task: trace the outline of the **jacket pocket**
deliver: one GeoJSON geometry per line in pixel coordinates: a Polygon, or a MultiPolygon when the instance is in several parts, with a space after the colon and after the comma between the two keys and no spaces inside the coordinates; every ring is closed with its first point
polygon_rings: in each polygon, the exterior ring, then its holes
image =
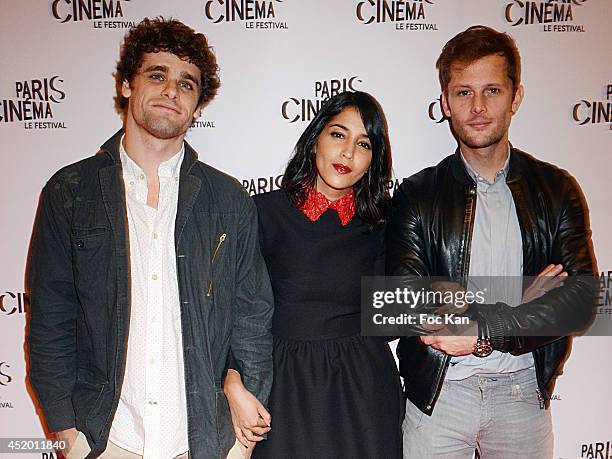
{"type": "Polygon", "coordinates": [[[71,231],[74,238],[86,238],[102,234],[106,234],[110,229],[110,223],[107,218],[104,207],[101,203],[94,201],[87,201],[75,204],[72,220],[71,231]]]}
{"type": "Polygon", "coordinates": [[[86,284],[97,286],[107,277],[108,265],[112,251],[112,236],[109,223],[103,208],[99,203],[87,201],[79,203],[75,206],[71,228],[71,241],[74,269],[77,285],[79,280],[86,284]]]}
{"type": "Polygon", "coordinates": [[[110,289],[114,284],[114,272],[111,265],[113,250],[110,231],[101,233],[76,236],[72,236],[72,266],[75,286],[79,300],[86,316],[92,314],[98,318],[107,307],[110,289]]]}
{"type": "Polygon", "coordinates": [[[84,235],[82,230],[77,235],[73,234],[72,241],[73,250],[78,256],[82,257],[88,255],[95,254],[103,244],[108,235],[105,229],[101,229],[100,232],[93,234],[85,233],[84,235]]]}
{"type": "Polygon", "coordinates": [[[215,262],[219,256],[223,245],[227,237],[227,233],[223,233],[218,236],[213,253],[211,257],[209,273],[210,278],[209,280],[207,292],[206,296],[210,298],[213,294],[213,277],[215,262]]]}
{"type": "Polygon", "coordinates": [[[106,384],[106,383],[97,381],[93,379],[90,371],[86,369],[80,368],[77,371],[77,378],[73,392],[72,398],[75,414],[80,419],[85,421],[85,425],[87,425],[87,420],[97,413],[106,384]]]}

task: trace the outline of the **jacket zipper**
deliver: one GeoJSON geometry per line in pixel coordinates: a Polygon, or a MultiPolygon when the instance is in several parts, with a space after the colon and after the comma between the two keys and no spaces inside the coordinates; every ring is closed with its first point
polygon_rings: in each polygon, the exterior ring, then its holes
{"type": "Polygon", "coordinates": [[[212,293],[213,282],[212,267],[219,251],[221,246],[225,240],[226,238],[226,233],[222,233],[219,237],[217,245],[213,253],[213,255],[211,259],[210,268],[211,266],[210,273],[210,279],[207,293],[207,297],[210,297],[212,293]]]}
{"type": "Polygon", "coordinates": [[[468,192],[468,201],[466,205],[466,210],[465,221],[467,224],[464,240],[465,251],[463,255],[462,270],[461,276],[465,286],[467,289],[467,282],[469,274],[469,268],[471,256],[471,246],[474,222],[474,211],[476,204],[476,187],[472,186],[468,192]]]}
{"type": "MultiPolygon", "coordinates": [[[[463,255],[461,273],[461,278],[464,285],[467,289],[467,280],[469,272],[471,245],[474,221],[474,213],[476,197],[476,186],[471,186],[467,192],[468,196],[467,197],[466,208],[464,220],[464,234],[463,245],[465,248],[463,255]]],[[[438,398],[448,367],[448,362],[452,359],[448,355],[444,357],[444,363],[441,371],[438,376],[436,390],[432,399],[426,408],[430,410],[433,405],[433,402],[438,398]]]]}

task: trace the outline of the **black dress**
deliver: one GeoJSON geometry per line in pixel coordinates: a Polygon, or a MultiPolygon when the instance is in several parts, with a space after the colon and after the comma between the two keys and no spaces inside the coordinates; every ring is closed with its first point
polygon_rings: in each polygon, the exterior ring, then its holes
{"type": "Polygon", "coordinates": [[[348,225],[342,227],[337,212],[329,208],[315,223],[290,204],[283,190],[255,196],[259,216],[260,238],[263,255],[266,261],[275,297],[275,309],[273,321],[274,347],[274,378],[269,405],[272,418],[272,429],[267,439],[256,445],[253,458],[298,459],[340,459],[344,458],[383,459],[401,458],[401,385],[391,352],[385,340],[360,336],[360,276],[384,274],[384,229],[369,231],[368,225],[355,216],[348,225]]]}

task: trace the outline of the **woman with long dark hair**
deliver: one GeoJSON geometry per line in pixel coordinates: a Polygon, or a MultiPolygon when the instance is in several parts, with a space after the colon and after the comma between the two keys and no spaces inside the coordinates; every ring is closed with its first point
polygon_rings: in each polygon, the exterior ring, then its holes
{"type": "MultiPolygon", "coordinates": [[[[398,374],[388,344],[383,339],[360,336],[361,276],[384,275],[384,229],[389,198],[387,188],[391,167],[390,151],[386,123],[382,109],[373,97],[363,92],[343,92],[327,101],[300,137],[284,174],[282,189],[254,197],[259,213],[261,249],[267,265],[275,296],[274,329],[274,379],[269,406],[272,418],[272,428],[266,440],[258,442],[252,456],[258,458],[324,458],[401,458],[401,389],[398,374]]],[[[266,432],[269,419],[263,407],[247,395],[237,372],[230,369],[225,385],[238,439],[245,443],[255,434],[266,432]],[[259,424],[244,421],[259,417],[259,424]]]]}

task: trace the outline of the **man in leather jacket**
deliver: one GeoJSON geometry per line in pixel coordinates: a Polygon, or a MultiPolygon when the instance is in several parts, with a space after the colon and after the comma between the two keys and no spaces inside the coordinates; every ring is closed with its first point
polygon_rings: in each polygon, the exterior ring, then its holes
{"type": "Polygon", "coordinates": [[[564,287],[538,293],[539,297],[526,302],[520,287],[468,311],[478,321],[478,336],[444,336],[443,332],[427,336],[401,338],[396,351],[407,397],[404,425],[404,458],[471,458],[476,448],[483,458],[551,458],[553,445],[551,421],[548,405],[554,381],[568,355],[570,334],[585,327],[593,316],[593,285],[576,276],[592,276],[595,271],[586,204],[574,179],[565,171],[510,146],[508,138],[509,121],[519,108],[524,92],[520,80],[520,58],[513,39],[486,26],[472,26],[446,43],[437,63],[442,92],[442,106],[460,146],[453,155],[405,180],[393,196],[393,216],[388,227],[387,252],[387,274],[393,276],[445,276],[467,286],[468,276],[497,276],[504,279],[521,276],[564,276],[564,287]]]}
{"type": "Polygon", "coordinates": [[[232,427],[228,405],[222,387],[231,351],[247,389],[265,405],[272,383],[272,291],[258,243],[256,205],[236,180],[198,160],[196,153],[184,140],[186,132],[219,88],[218,68],[205,36],[176,20],[146,19],[127,33],[116,70],[117,107],[124,117],[124,128],[111,137],[95,155],[59,170],[44,187],[31,247],[29,282],[31,303],[29,321],[29,376],[48,426],[64,443],[68,459],[97,458],[207,458],[244,457],[232,427]]]}

